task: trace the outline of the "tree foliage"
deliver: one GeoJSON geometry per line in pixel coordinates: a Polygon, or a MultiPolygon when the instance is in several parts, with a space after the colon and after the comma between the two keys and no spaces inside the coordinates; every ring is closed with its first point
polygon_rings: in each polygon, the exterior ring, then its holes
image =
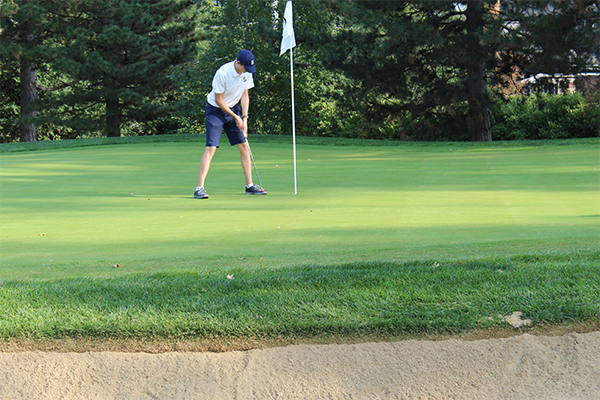
{"type": "Polygon", "coordinates": [[[433,139],[441,137],[454,139],[491,140],[484,132],[489,130],[488,107],[490,102],[484,83],[491,78],[496,82],[507,81],[506,76],[516,72],[527,73],[542,72],[559,73],[575,73],[583,71],[591,64],[598,45],[598,1],[548,1],[540,2],[508,0],[447,2],[428,0],[384,1],[327,2],[329,9],[336,17],[336,24],[326,42],[331,43],[329,68],[342,68],[347,74],[361,83],[357,95],[362,101],[358,105],[366,119],[383,122],[391,117],[408,121],[401,130],[408,136],[433,139]],[[464,127],[468,127],[470,134],[466,136],[464,127]]]}
{"type": "MultiPolygon", "coordinates": [[[[487,117],[486,89],[484,71],[485,56],[491,51],[485,44],[484,18],[486,11],[482,2],[470,1],[461,8],[455,2],[423,1],[386,1],[328,2],[329,8],[336,16],[336,24],[327,41],[331,43],[328,64],[331,68],[341,68],[347,74],[361,83],[356,97],[361,100],[354,105],[360,108],[365,119],[382,123],[391,118],[400,121],[399,134],[403,137],[414,137],[422,139],[450,138],[463,139],[466,132],[464,120],[470,114],[482,114],[487,117]],[[466,106],[476,104],[471,111],[466,106]],[[445,126],[445,132],[441,131],[440,126],[445,126]]],[[[489,126],[472,126],[474,138],[483,141],[489,126]]]]}
{"type": "Polygon", "coordinates": [[[165,75],[170,66],[184,61],[194,54],[195,46],[189,39],[195,27],[184,13],[194,4],[189,0],[161,0],[68,0],[61,2],[28,0],[12,3],[12,7],[3,9],[3,56],[21,60],[21,101],[24,97],[23,72],[27,67],[31,77],[27,88],[33,91],[34,97],[22,110],[41,108],[46,111],[28,117],[37,124],[48,123],[74,128],[80,136],[82,132],[104,131],[107,136],[121,136],[121,126],[127,122],[141,123],[156,133],[164,133],[165,127],[160,125],[161,117],[165,122],[170,103],[168,97],[173,88],[165,75]],[[35,80],[36,67],[47,66],[47,86],[39,85],[35,80]],[[37,91],[49,92],[45,99],[38,101],[37,91]]]}
{"type": "MultiPolygon", "coordinates": [[[[299,135],[336,136],[415,140],[491,140],[491,123],[496,121],[489,111],[492,102],[488,85],[505,85],[536,72],[555,74],[578,73],[598,64],[598,26],[600,11],[598,0],[465,0],[461,1],[413,0],[381,1],[293,0],[295,40],[294,56],[296,130],[299,135]]],[[[38,0],[2,1],[2,42],[0,114],[4,140],[14,140],[16,125],[23,131],[42,128],[44,138],[72,138],[87,135],[155,134],[173,132],[204,132],[204,107],[214,73],[219,66],[234,59],[241,48],[252,50],[256,56],[255,88],[251,90],[250,130],[256,133],[291,134],[291,105],[289,53],[279,56],[285,1],[261,0],[66,0],[61,2],[38,0]]]]}
{"type": "MultiPolygon", "coordinates": [[[[56,100],[70,107],[71,123],[87,108],[103,102],[105,109],[106,136],[120,136],[123,121],[142,123],[168,116],[168,104],[162,96],[169,94],[170,82],[166,75],[170,66],[181,63],[194,53],[195,47],[188,38],[193,29],[191,21],[182,17],[182,13],[192,5],[190,1],[135,1],[131,0],[121,1],[88,0],[73,3],[68,21],[60,32],[61,52],[53,66],[68,80],[70,89],[63,92],[56,100]]],[[[158,133],[164,133],[157,128],[158,133]]]]}
{"type": "Polygon", "coordinates": [[[501,23],[499,40],[504,59],[498,59],[499,64],[513,64],[528,75],[542,72],[550,74],[571,74],[581,72],[598,65],[599,45],[600,2],[596,0],[548,0],[542,1],[512,0],[510,1],[501,1],[496,20],[501,23]]]}
{"type": "MultiPolygon", "coordinates": [[[[51,36],[55,26],[54,13],[65,7],[62,3],[44,2],[33,0],[7,1],[0,3],[0,53],[2,57],[2,88],[3,94],[2,113],[9,118],[13,116],[11,110],[11,100],[15,98],[13,82],[17,78],[19,82],[18,103],[20,110],[19,117],[16,121],[12,118],[3,124],[5,129],[15,125],[19,125],[20,137],[21,141],[29,141],[36,140],[37,134],[37,113],[39,96],[37,90],[36,70],[45,62],[53,57],[53,48],[43,45],[51,36]]],[[[12,135],[8,133],[3,137],[8,138],[12,135]]]]}
{"type": "Polygon", "coordinates": [[[20,95],[19,82],[18,78],[19,72],[19,67],[16,61],[8,62],[4,57],[0,61],[0,142],[10,142],[18,140],[19,128],[18,122],[20,109],[19,110],[20,95]]]}

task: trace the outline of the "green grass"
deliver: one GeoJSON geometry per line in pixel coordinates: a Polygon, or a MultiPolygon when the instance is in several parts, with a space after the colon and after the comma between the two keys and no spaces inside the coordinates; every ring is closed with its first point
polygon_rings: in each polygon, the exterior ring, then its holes
{"type": "Polygon", "coordinates": [[[47,281],[15,281],[3,283],[0,297],[3,313],[0,329],[3,338],[21,337],[46,338],[66,337],[87,338],[148,338],[175,339],[217,337],[250,337],[254,338],[297,337],[303,338],[326,335],[379,335],[390,336],[458,332],[506,325],[501,317],[518,310],[537,324],[561,323],[594,319],[600,306],[600,282],[599,251],[574,255],[543,255],[535,257],[498,258],[435,264],[423,261],[402,263],[384,262],[346,264],[335,266],[309,265],[274,268],[232,268],[230,280],[220,269],[131,275],[117,278],[82,278],[47,281]]]}
{"type": "Polygon", "coordinates": [[[254,155],[268,196],[244,196],[238,151],[225,145],[217,152],[207,182],[208,200],[192,199],[203,144],[200,135],[7,145],[0,146],[0,338],[168,338],[242,337],[265,338],[284,336],[449,333],[507,325],[498,316],[520,311],[536,325],[597,319],[600,311],[600,150],[598,140],[477,144],[459,143],[411,144],[301,138],[298,148],[298,195],[293,195],[293,174],[289,138],[251,138],[254,155]]]}

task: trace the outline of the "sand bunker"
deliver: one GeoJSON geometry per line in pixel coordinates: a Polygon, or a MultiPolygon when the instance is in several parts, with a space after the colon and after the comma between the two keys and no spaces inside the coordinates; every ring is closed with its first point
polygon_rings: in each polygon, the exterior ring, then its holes
{"type": "Polygon", "coordinates": [[[552,337],[525,334],[509,338],[469,341],[452,339],[437,341],[411,340],[388,343],[369,343],[346,345],[296,345],[279,348],[221,353],[172,352],[160,354],[104,352],[70,353],[35,352],[0,353],[0,399],[128,399],[441,399],[587,399],[600,398],[600,332],[579,334],[575,333],[552,337]]]}

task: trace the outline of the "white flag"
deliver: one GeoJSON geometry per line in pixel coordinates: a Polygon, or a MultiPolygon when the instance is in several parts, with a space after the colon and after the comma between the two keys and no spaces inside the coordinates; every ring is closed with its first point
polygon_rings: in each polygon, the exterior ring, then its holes
{"type": "Polygon", "coordinates": [[[292,2],[293,0],[287,0],[284,16],[283,31],[283,35],[282,39],[281,46],[280,56],[288,50],[296,46],[295,36],[293,28],[292,2]]]}

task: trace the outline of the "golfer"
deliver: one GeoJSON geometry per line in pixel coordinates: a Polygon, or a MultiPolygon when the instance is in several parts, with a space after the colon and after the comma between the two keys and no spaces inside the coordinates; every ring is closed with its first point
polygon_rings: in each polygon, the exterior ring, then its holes
{"type": "Polygon", "coordinates": [[[220,138],[224,129],[232,146],[237,145],[240,153],[240,158],[246,185],[244,194],[259,195],[267,195],[267,190],[253,184],[250,153],[247,143],[249,97],[248,90],[254,87],[253,74],[256,70],[255,65],[255,57],[250,50],[242,50],[238,53],[237,60],[222,65],[216,72],[212,82],[212,90],[207,97],[207,104],[205,109],[206,125],[206,147],[200,161],[198,184],[194,194],[196,199],[207,199],[209,196],[204,188],[205,180],[209,170],[211,161],[216,151],[220,146],[220,138]]]}

